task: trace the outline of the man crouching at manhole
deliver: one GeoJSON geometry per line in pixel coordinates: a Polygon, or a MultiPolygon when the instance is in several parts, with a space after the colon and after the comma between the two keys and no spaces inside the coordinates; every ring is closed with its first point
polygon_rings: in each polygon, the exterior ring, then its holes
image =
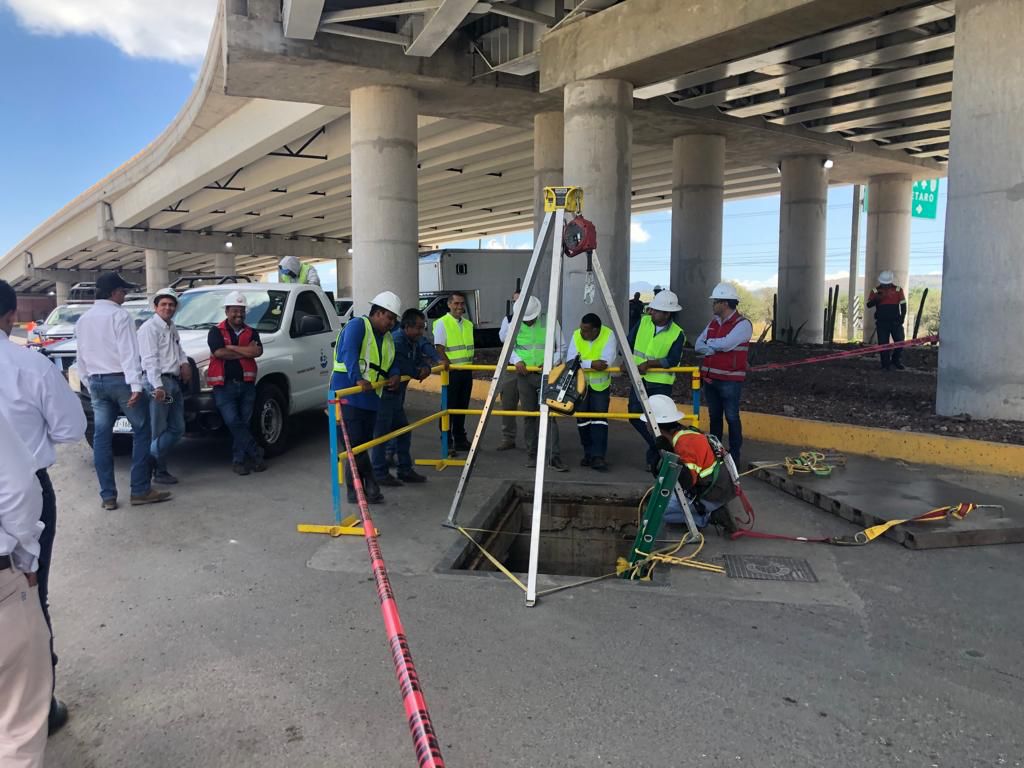
{"type": "MultiPolygon", "coordinates": [[[[374,384],[386,379],[386,386],[393,391],[399,386],[398,368],[395,362],[395,347],[391,331],[403,309],[399,297],[391,291],[383,291],[372,298],[369,313],[348,322],[340,334],[336,345],[335,360],[330,387],[332,391],[358,386],[362,391],[344,397],[341,414],[352,448],[372,440],[380,404],[381,388],[374,389],[374,384]]],[[[382,503],[384,498],[374,477],[369,453],[365,451],[356,456],[356,463],[368,503],[382,503]]],[[[349,462],[343,460],[348,502],[356,503],[357,499],[349,462]]],[[[341,452],[345,450],[344,442],[339,435],[341,452]]]]}
{"type": "MultiPolygon", "coordinates": [[[[717,451],[710,437],[696,428],[682,423],[685,417],[668,395],[654,395],[649,398],[651,408],[658,423],[659,434],[654,444],[659,451],[675,452],[686,469],[679,474],[679,485],[692,503],[694,520],[698,528],[703,528],[709,524],[719,526],[729,535],[739,529],[728,508],[729,502],[736,497],[736,488],[723,459],[724,453],[719,443],[717,451]]],[[[676,524],[685,523],[682,506],[674,493],[665,509],[664,522],[676,524]]]]}

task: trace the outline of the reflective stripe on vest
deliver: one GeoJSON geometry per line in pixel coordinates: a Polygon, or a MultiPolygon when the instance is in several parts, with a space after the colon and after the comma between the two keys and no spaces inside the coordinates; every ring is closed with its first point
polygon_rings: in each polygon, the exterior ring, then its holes
{"type": "MultiPolygon", "coordinates": [[[[591,362],[602,359],[601,355],[611,334],[611,329],[604,325],[595,340],[591,342],[584,339],[579,329],[573,332],[573,341],[581,360],[591,362]]],[[[587,385],[595,391],[604,391],[611,385],[611,375],[607,370],[599,371],[589,369],[584,369],[587,385]]]]}
{"type": "MultiPolygon", "coordinates": [[[[393,364],[395,356],[394,340],[390,333],[385,333],[382,338],[382,342],[379,350],[371,323],[367,317],[363,315],[364,337],[362,343],[358,362],[360,375],[372,384],[388,377],[387,373],[393,364]]],[[[346,364],[335,357],[333,372],[338,373],[348,373],[346,364]]],[[[344,328],[339,335],[337,342],[337,349],[341,351],[344,328]]],[[[382,390],[376,389],[377,396],[381,396],[382,390]]]]}
{"type": "Polygon", "coordinates": [[[452,364],[464,364],[471,363],[474,357],[475,350],[474,346],[473,323],[464,317],[460,323],[449,313],[435,321],[434,328],[435,337],[439,323],[444,327],[447,343],[443,345],[445,353],[452,364]]]}
{"type": "MultiPolygon", "coordinates": [[[[207,383],[212,387],[225,385],[225,366],[227,362],[223,359],[212,356],[207,371],[207,383]]],[[[254,383],[256,379],[257,369],[257,362],[251,358],[241,358],[237,360],[241,367],[243,375],[243,382],[254,383]]],[[[253,330],[248,326],[243,326],[242,330],[237,335],[237,346],[248,346],[253,340],[253,330]]],[[[215,326],[220,330],[225,346],[232,344],[231,337],[228,328],[227,319],[215,326]]]]}
{"type": "MultiPolygon", "coordinates": [[[[701,479],[705,479],[715,473],[718,462],[716,458],[709,467],[703,467],[698,464],[684,461],[685,466],[691,470],[701,479]]],[[[681,429],[673,436],[672,441],[673,450],[676,444],[682,437],[690,435],[700,435],[706,439],[705,435],[697,430],[689,429],[681,429]]],[[[708,447],[711,451],[710,442],[708,447]]],[[[712,457],[714,455],[712,450],[712,457]]]]}
{"type": "Polygon", "coordinates": [[[537,319],[532,325],[522,324],[516,338],[515,351],[524,364],[530,367],[543,366],[545,338],[546,332],[542,317],[537,319]]]}
{"type": "MultiPolygon", "coordinates": [[[[665,359],[677,338],[683,333],[681,328],[671,321],[667,329],[656,334],[656,328],[650,316],[646,314],[641,320],[634,344],[633,359],[638,365],[648,361],[665,359]]],[[[643,379],[651,383],[666,384],[673,384],[675,380],[675,373],[648,373],[643,375],[643,379]]]]}
{"type": "MultiPolygon", "coordinates": [[[[708,380],[741,381],[745,380],[748,363],[749,341],[741,344],[727,352],[719,352],[703,357],[700,368],[702,378],[708,380]]],[[[746,319],[737,311],[724,323],[716,323],[712,320],[707,329],[706,336],[708,340],[726,337],[738,324],[746,319]]]]}

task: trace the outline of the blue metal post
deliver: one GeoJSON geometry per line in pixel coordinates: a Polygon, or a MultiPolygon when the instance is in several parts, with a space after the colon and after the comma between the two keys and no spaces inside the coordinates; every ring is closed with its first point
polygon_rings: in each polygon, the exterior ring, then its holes
{"type": "Polygon", "coordinates": [[[449,458],[449,439],[450,419],[447,414],[448,404],[448,371],[442,371],[441,382],[442,380],[441,393],[441,410],[446,413],[441,420],[441,459],[445,460],[449,458]]]}
{"type": "Polygon", "coordinates": [[[336,399],[336,395],[333,391],[329,392],[327,406],[329,410],[329,430],[332,502],[336,525],[340,525],[342,517],[340,486],[338,476],[339,466],[338,440],[337,435],[338,427],[337,416],[340,405],[330,401],[336,399]]]}

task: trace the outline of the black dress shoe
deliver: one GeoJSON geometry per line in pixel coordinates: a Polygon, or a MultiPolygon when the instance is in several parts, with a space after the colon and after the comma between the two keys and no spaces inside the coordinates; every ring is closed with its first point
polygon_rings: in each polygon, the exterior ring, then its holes
{"type": "Polygon", "coordinates": [[[427,478],[411,469],[405,472],[399,473],[398,478],[400,480],[404,483],[421,483],[426,482],[427,478]]]}
{"type": "Polygon", "coordinates": [[[379,486],[392,487],[402,487],[404,484],[389,473],[382,477],[375,477],[375,481],[379,486]]]}
{"type": "Polygon", "coordinates": [[[69,718],[69,714],[67,706],[61,701],[54,697],[51,701],[50,711],[48,717],[48,735],[52,735],[60,730],[67,722],[69,718]]]}

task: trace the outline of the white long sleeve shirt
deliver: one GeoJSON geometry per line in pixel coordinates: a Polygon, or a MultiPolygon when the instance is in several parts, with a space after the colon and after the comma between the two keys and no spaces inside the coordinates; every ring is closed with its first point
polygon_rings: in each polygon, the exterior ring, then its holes
{"type": "Polygon", "coordinates": [[[734,327],[725,337],[709,339],[707,338],[708,330],[712,324],[720,325],[732,318],[736,311],[735,309],[723,322],[716,315],[695,341],[694,350],[699,355],[704,356],[720,352],[728,352],[743,344],[749,342],[753,333],[753,325],[746,317],[734,327]]]}
{"type": "Polygon", "coordinates": [[[45,526],[40,520],[42,509],[42,489],[35,474],[35,461],[31,452],[18,436],[2,411],[0,411],[0,433],[5,437],[0,442],[0,555],[10,556],[16,569],[23,572],[33,572],[37,570],[40,549],[39,538],[45,526]]]}
{"type": "Polygon", "coordinates": [[[33,471],[51,466],[56,460],[55,443],[72,443],[82,439],[86,429],[86,418],[78,397],[72,391],[56,366],[40,353],[11,342],[4,332],[0,330],[0,408],[15,433],[33,454],[35,462],[33,471]]]}
{"type": "MultiPolygon", "coordinates": [[[[609,367],[613,365],[618,353],[617,344],[614,333],[610,334],[606,343],[600,354],[600,359],[604,361],[609,367]]],[[[571,360],[579,354],[575,344],[575,332],[570,337],[566,358],[567,360],[571,360]]],[[[587,360],[581,360],[581,367],[584,369],[590,369],[593,361],[587,360]]]]}
{"type": "Polygon", "coordinates": [[[180,377],[181,366],[187,363],[187,357],[181,345],[177,329],[173,322],[167,323],[155,313],[138,328],[137,337],[142,367],[148,382],[155,389],[162,386],[161,377],[165,373],[180,377]]]}
{"type": "MultiPolygon", "coordinates": [[[[554,351],[552,365],[556,365],[560,363],[565,359],[566,347],[561,331],[560,324],[556,322],[555,331],[555,349],[554,351]]],[[[513,347],[510,358],[510,364],[514,365],[522,360],[513,347]]],[[[544,322],[543,315],[539,321],[544,322]]]]}
{"type": "Polygon", "coordinates": [[[81,380],[87,381],[89,376],[102,374],[123,373],[126,381],[133,392],[142,392],[144,382],[134,324],[129,314],[118,303],[108,300],[98,300],[76,323],[77,353],[77,364],[81,380]]]}

